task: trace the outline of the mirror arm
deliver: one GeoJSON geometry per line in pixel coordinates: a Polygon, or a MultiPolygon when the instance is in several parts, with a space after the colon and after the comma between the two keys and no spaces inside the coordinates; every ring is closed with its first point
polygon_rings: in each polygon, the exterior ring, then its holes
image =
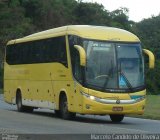
{"type": "Polygon", "coordinates": [[[80,57],[80,65],[82,66],[86,66],[86,53],[83,47],[82,47],[78,45],[74,45],[74,47],[78,50],[80,57]]]}
{"type": "Polygon", "coordinates": [[[155,59],[154,54],[150,51],[146,49],[143,49],[143,51],[147,56],[148,54],[149,60],[149,68],[153,69],[155,65],[155,59]]]}

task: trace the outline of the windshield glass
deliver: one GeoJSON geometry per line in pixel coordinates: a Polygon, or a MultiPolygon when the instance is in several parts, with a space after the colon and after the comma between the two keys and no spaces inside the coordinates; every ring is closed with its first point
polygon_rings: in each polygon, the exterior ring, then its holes
{"type": "Polygon", "coordinates": [[[137,87],[145,85],[144,84],[144,69],[143,64],[142,53],[140,48],[141,48],[139,44],[117,44],[117,54],[119,74],[119,87],[122,88],[126,88],[128,87],[133,88],[137,87]]]}
{"type": "Polygon", "coordinates": [[[88,86],[95,88],[99,88],[103,90],[105,90],[110,89],[108,90],[117,89],[131,89],[139,87],[144,86],[144,69],[142,55],[141,48],[140,44],[120,44],[112,43],[101,41],[97,41],[85,40],[83,43],[83,47],[85,48],[87,57],[87,64],[85,70],[85,81],[88,86]]]}
{"type": "Polygon", "coordinates": [[[104,42],[90,41],[85,41],[84,44],[84,46],[86,50],[87,57],[86,76],[86,82],[90,85],[97,87],[104,88],[118,88],[117,81],[116,62],[116,58],[115,49],[113,45],[114,44],[104,42]]]}

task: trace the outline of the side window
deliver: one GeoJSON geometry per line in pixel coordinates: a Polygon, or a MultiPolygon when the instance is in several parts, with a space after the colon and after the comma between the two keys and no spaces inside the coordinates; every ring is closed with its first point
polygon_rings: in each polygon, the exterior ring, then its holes
{"type": "Polygon", "coordinates": [[[32,64],[33,63],[43,63],[44,62],[43,59],[44,59],[42,54],[44,53],[42,52],[43,50],[42,51],[43,41],[41,40],[37,41],[35,41],[31,43],[29,43],[28,49],[30,49],[31,54],[30,58],[31,57],[29,62],[27,62],[32,64]]]}
{"type": "Polygon", "coordinates": [[[22,49],[19,44],[14,44],[12,45],[8,45],[6,49],[6,62],[12,65],[13,64],[20,64],[21,63],[23,54],[22,53],[22,49]]]}
{"type": "Polygon", "coordinates": [[[44,41],[45,43],[43,45],[43,49],[45,62],[56,62],[57,54],[57,47],[56,47],[54,42],[53,39],[48,39],[44,41]]]}
{"type": "Polygon", "coordinates": [[[58,52],[57,54],[59,55],[59,62],[68,67],[67,58],[67,53],[66,48],[65,37],[61,38],[63,37],[60,38],[56,41],[59,42],[58,49],[59,47],[58,52]]]}
{"type": "Polygon", "coordinates": [[[26,64],[27,64],[28,60],[29,49],[27,44],[25,43],[22,44],[21,43],[17,49],[18,50],[21,52],[18,52],[20,56],[21,59],[19,60],[19,64],[23,64],[21,63],[26,64]]]}
{"type": "Polygon", "coordinates": [[[14,64],[14,58],[13,60],[14,56],[16,57],[17,56],[16,53],[15,49],[15,45],[8,45],[6,48],[6,62],[9,64],[14,64]]]}
{"type": "Polygon", "coordinates": [[[58,62],[62,64],[67,67],[68,65],[67,60],[67,56],[66,45],[65,36],[61,36],[63,37],[57,37],[49,39],[48,39],[45,41],[46,49],[45,48],[46,54],[45,52],[46,56],[45,56],[47,59],[47,61],[52,62],[58,62]]]}
{"type": "Polygon", "coordinates": [[[79,37],[75,36],[68,36],[69,41],[69,45],[71,58],[72,69],[73,75],[77,81],[78,80],[81,84],[82,80],[82,69],[80,65],[80,58],[79,53],[74,47],[74,45],[81,45],[79,37]]]}
{"type": "Polygon", "coordinates": [[[67,67],[68,67],[67,58],[66,44],[65,40],[65,36],[60,36],[62,37],[58,37],[41,40],[36,41],[28,42],[17,44],[7,46],[6,51],[6,60],[8,63],[12,65],[17,64],[26,64],[43,63],[58,62],[62,64],[67,67]]]}

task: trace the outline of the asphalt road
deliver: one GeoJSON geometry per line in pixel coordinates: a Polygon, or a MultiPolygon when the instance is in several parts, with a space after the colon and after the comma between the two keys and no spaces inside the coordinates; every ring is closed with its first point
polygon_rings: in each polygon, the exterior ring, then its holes
{"type": "Polygon", "coordinates": [[[82,115],[77,115],[76,119],[74,120],[63,120],[55,116],[54,111],[45,109],[37,109],[32,113],[21,113],[17,112],[16,107],[17,106],[7,104],[3,101],[3,97],[4,96],[0,95],[0,134],[6,133],[19,134],[114,134],[146,134],[159,133],[160,135],[160,121],[134,118],[126,117],[124,119],[121,123],[117,124],[116,123],[112,123],[109,117],[107,116],[102,116],[82,115]]]}

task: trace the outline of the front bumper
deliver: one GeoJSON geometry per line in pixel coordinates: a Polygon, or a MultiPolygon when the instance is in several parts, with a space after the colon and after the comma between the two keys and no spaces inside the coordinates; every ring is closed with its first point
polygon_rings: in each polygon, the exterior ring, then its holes
{"type": "Polygon", "coordinates": [[[144,113],[145,103],[146,99],[144,98],[139,99],[135,100],[134,99],[128,100],[108,100],[96,98],[91,96],[92,97],[89,97],[83,96],[83,106],[82,113],[85,114],[94,114],[98,115],[107,114],[142,114],[144,113]],[[112,109],[116,107],[119,108],[123,108],[123,110],[118,110],[116,111],[112,109]]]}

